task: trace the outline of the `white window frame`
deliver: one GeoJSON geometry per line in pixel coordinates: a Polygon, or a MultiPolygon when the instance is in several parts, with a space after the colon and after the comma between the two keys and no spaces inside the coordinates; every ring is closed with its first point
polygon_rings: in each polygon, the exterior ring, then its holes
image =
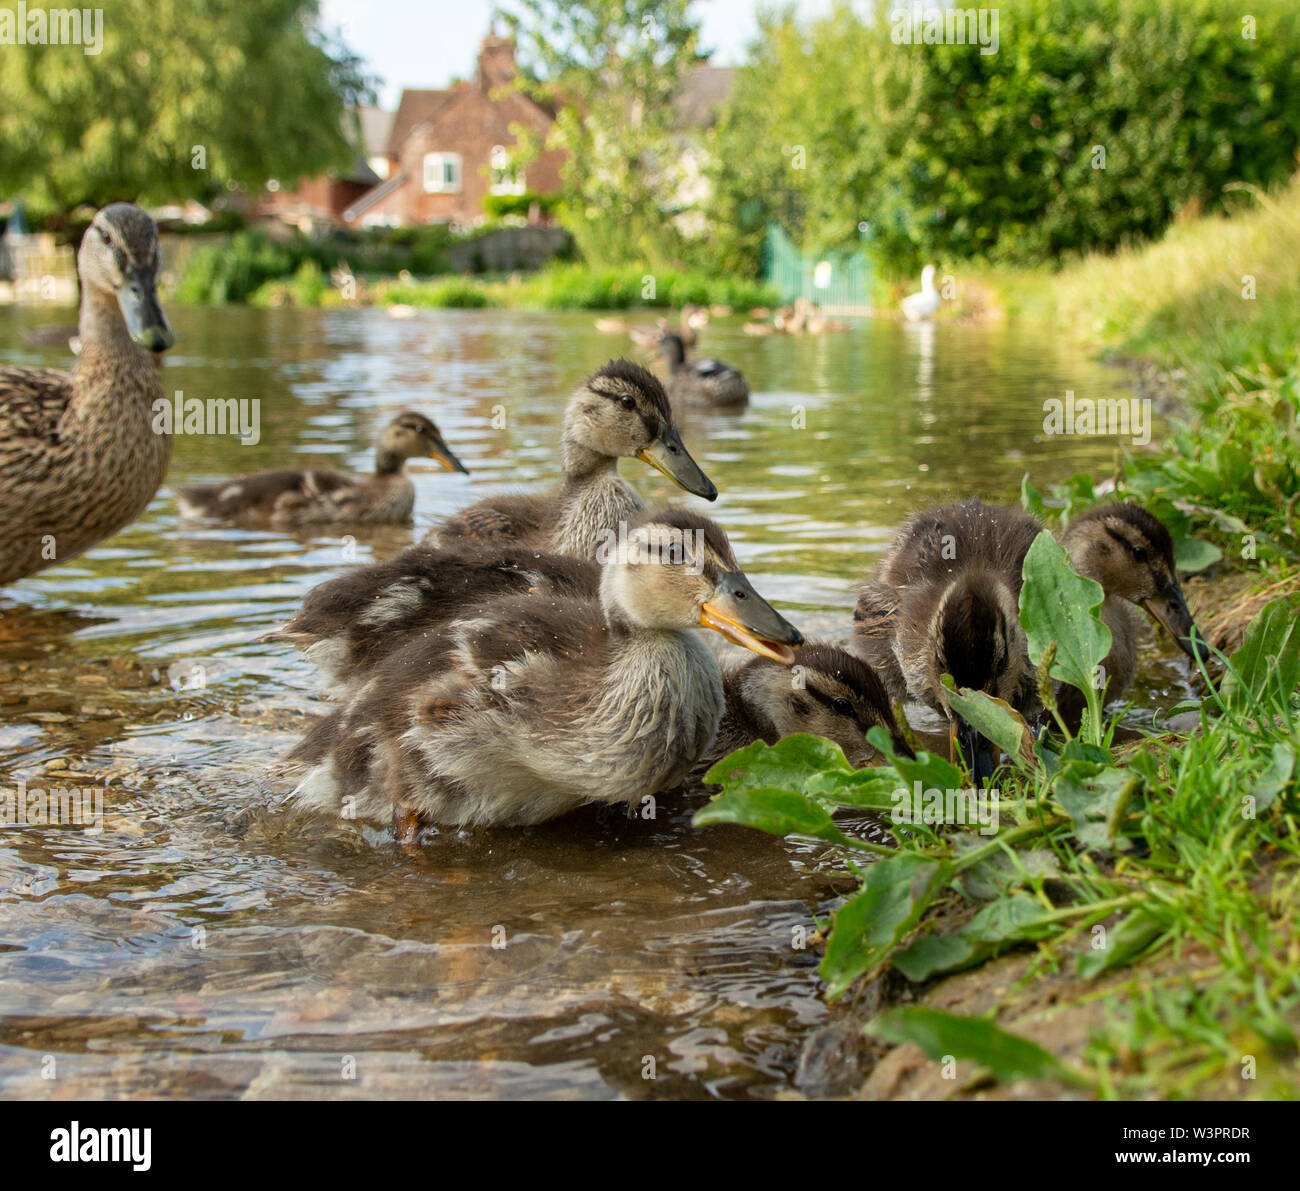
{"type": "Polygon", "coordinates": [[[460,193],[462,189],[462,159],[460,154],[452,152],[435,152],[425,154],[423,160],[423,178],[425,193],[460,193]],[[447,180],[447,166],[452,166],[453,180],[447,180]]]}
{"type": "Polygon", "coordinates": [[[491,151],[489,164],[490,190],[491,195],[523,195],[526,191],[526,183],[524,171],[511,168],[508,152],[503,145],[494,145],[491,151]]]}

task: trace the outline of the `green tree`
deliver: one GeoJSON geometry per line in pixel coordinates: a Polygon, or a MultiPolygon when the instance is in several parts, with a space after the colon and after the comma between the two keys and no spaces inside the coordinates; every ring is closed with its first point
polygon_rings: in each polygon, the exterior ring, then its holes
{"type": "Polygon", "coordinates": [[[316,0],[116,0],[104,9],[102,52],[87,55],[80,46],[0,45],[0,194],[24,197],[57,227],[68,227],[73,211],[118,200],[153,202],[192,197],[209,198],[236,184],[259,189],[272,176],[285,183],[352,163],[358,138],[345,117],[370,90],[355,56],[320,32],[316,0]]]}
{"type": "Polygon", "coordinates": [[[672,222],[678,187],[675,101],[686,73],[697,61],[698,23],[690,16],[691,0],[512,0],[497,9],[514,36],[525,87],[545,102],[559,102],[558,116],[544,147],[566,151],[564,202],[560,214],[587,262],[601,266],[639,260],[661,268],[679,257],[682,241],[672,222]]]}

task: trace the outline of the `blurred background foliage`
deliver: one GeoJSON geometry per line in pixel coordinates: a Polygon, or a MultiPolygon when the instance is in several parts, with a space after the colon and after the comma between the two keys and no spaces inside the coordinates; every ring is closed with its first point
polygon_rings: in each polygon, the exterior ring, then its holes
{"type": "Polygon", "coordinates": [[[1231,181],[1269,187],[1292,174],[1300,135],[1300,7],[1291,0],[1262,0],[1247,7],[1225,0],[1004,0],[999,5],[999,53],[982,55],[977,45],[896,45],[887,3],[873,20],[843,2],[821,19],[801,23],[789,9],[766,15],[750,62],[742,68],[713,143],[710,230],[697,246],[700,264],[733,271],[755,271],[766,223],[775,219],[806,249],[817,251],[852,242],[866,221],[880,262],[895,271],[912,271],[928,257],[1008,265],[1038,265],[1155,236],[1183,211],[1218,210],[1231,181]]]}

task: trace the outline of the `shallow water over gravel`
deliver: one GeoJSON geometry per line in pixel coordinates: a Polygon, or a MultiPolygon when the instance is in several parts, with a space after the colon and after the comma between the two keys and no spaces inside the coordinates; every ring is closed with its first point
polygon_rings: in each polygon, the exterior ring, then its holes
{"type": "MultiPolygon", "coordinates": [[[[374,430],[403,407],[429,412],[473,474],[467,478],[418,464],[416,529],[290,535],[183,524],[166,488],[139,522],[86,556],[14,585],[0,596],[0,788],[106,784],[104,831],[35,826],[0,828],[0,1095],[43,1097],[767,1097],[792,1087],[801,1046],[831,1016],[819,999],[814,956],[791,943],[847,886],[823,851],[735,829],[689,827],[701,794],[661,799],[656,821],[590,812],[530,830],[436,834],[416,858],[397,852],[388,833],[297,816],[283,806],[294,779],[278,765],[310,717],[322,713],[311,668],[286,646],[256,639],[288,617],[308,588],[354,562],[392,555],[441,515],[494,490],[553,484],[562,398],[586,371],[629,346],[593,330],[591,316],[429,311],[398,321],[379,311],[172,310],[179,337],[164,382],[187,396],[261,398],[261,443],[178,437],[173,481],[307,462],[367,468],[374,430]]],[[[1072,388],[1080,398],[1116,393],[1123,376],[1027,329],[874,323],[824,338],[746,338],[735,321],[709,327],[702,347],[744,368],[756,395],[744,415],[689,414],[682,436],[723,494],[714,506],[686,498],[722,521],[754,583],[808,633],[846,637],[855,581],[908,513],[925,503],[972,495],[1011,501],[1026,470],[1040,488],[1084,468],[1106,471],[1115,440],[1043,437],[1042,401],[1072,388]]],[[[29,346],[23,330],[68,319],[68,312],[0,310],[0,360],[65,366],[66,352],[29,346]]],[[[1167,706],[1182,696],[1185,670],[1165,647],[1145,654],[1140,702],[1167,706]]],[[[658,476],[630,462],[623,469],[650,501],[671,496],[658,476]]]]}

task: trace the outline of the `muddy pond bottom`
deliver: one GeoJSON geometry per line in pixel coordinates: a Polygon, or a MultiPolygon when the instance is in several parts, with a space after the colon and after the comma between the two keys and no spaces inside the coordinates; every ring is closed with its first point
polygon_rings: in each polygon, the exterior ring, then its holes
{"type": "MultiPolygon", "coordinates": [[[[596,809],[528,830],[428,832],[418,856],[401,854],[386,831],[297,814],[285,802],[296,778],[280,762],[324,704],[312,668],[286,646],[258,639],[288,617],[313,585],[356,564],[393,555],[440,517],[490,492],[544,488],[556,482],[562,399],[584,374],[630,345],[595,333],[590,316],[430,311],[399,322],[378,311],[175,310],[179,341],[165,368],[165,387],[196,397],[259,399],[259,441],[178,436],[172,482],[306,463],[367,469],[376,429],[404,407],[430,413],[473,474],[454,476],[416,462],[416,528],[293,535],[183,522],[166,487],[139,522],[93,551],[0,593],[0,788],[102,790],[92,827],[35,823],[0,828],[0,1094],[6,1097],[429,1098],[764,1098],[799,1088],[799,1057],[810,1036],[834,1018],[820,996],[816,954],[800,944],[852,884],[825,849],[734,828],[691,828],[703,793],[660,795],[649,818],[596,809]]],[[[682,437],[723,494],[715,504],[681,499],[722,523],[755,585],[810,635],[846,639],[857,580],[908,514],[926,503],[972,496],[1012,501],[1025,471],[1041,487],[1112,459],[1115,439],[1044,437],[1042,401],[1071,389],[1080,397],[1116,394],[1124,377],[1031,332],[999,328],[866,324],[838,337],[748,339],[734,322],[710,326],[701,348],[745,370],[755,397],[743,415],[686,414],[682,437]]],[[[1168,646],[1147,639],[1135,722],[1186,694],[1186,669],[1168,646]]],[[[23,332],[69,313],[0,310],[0,340],[7,362],[67,367],[66,353],[30,346],[23,332]]],[[[651,503],[680,497],[655,474],[627,460],[622,470],[651,503]]]]}

